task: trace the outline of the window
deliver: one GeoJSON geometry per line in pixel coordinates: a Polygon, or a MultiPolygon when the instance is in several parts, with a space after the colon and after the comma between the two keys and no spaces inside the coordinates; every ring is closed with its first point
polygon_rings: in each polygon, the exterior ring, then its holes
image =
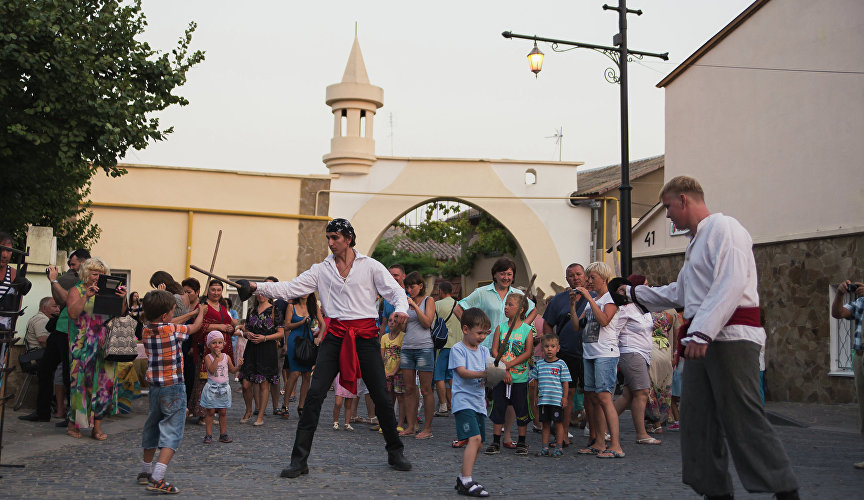
{"type": "Polygon", "coordinates": [[[360,127],[359,131],[359,135],[362,139],[366,137],[366,112],[365,110],[361,110],[359,127],[360,127]]]}
{"type": "MultiPolygon", "coordinates": [[[[829,285],[829,305],[828,316],[830,319],[830,370],[829,375],[834,376],[843,376],[850,377],[854,376],[852,369],[852,345],[854,338],[854,321],[850,319],[836,319],[831,316],[830,311],[831,305],[837,292],[837,285],[829,285]]],[[[848,294],[842,303],[846,304],[855,299],[854,294],[848,294]]]]}
{"type": "Polygon", "coordinates": [[[344,138],[347,134],[347,128],[348,128],[347,124],[348,120],[347,115],[347,110],[343,109],[341,111],[340,131],[340,135],[344,138]]]}
{"type": "Polygon", "coordinates": [[[525,171],[525,184],[528,185],[535,185],[537,182],[537,174],[536,170],[532,168],[525,171]]]}

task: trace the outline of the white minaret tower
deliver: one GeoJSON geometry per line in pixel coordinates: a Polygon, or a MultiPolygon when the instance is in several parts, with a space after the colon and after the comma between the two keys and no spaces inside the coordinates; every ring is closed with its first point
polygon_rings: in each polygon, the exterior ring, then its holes
{"type": "Polygon", "coordinates": [[[383,89],[370,84],[358,40],[356,35],[341,83],[326,87],[326,104],[332,108],[334,119],[334,132],[331,142],[331,151],[322,157],[331,174],[359,175],[368,173],[370,168],[376,160],[373,133],[374,116],[378,108],[383,107],[383,89]]]}

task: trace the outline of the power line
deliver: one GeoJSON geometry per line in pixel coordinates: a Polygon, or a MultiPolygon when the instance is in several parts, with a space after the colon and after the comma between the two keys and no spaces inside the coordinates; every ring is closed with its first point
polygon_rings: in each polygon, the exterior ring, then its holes
{"type": "MultiPolygon", "coordinates": [[[[729,65],[705,64],[694,63],[689,66],[704,67],[726,69],[738,69],[743,70],[766,71],[792,72],[809,73],[840,74],[858,75],[864,75],[864,71],[823,70],[799,68],[783,68],[761,67],[756,67],[729,65]]],[[[653,61],[646,64],[635,60],[631,61],[647,68],[657,70],[647,65],[650,64],[673,65],[676,63],[653,61]]]]}

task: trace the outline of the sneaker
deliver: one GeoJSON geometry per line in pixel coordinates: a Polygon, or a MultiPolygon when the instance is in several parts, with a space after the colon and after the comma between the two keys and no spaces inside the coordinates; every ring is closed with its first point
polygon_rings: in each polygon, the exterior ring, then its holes
{"type": "Polygon", "coordinates": [[[221,434],[219,438],[219,442],[224,443],[230,443],[233,441],[229,436],[228,434],[221,434]]]}
{"type": "Polygon", "coordinates": [[[542,423],[541,426],[537,426],[533,421],[531,424],[532,431],[536,433],[541,433],[542,431],[542,423]]]}
{"type": "Polygon", "coordinates": [[[466,496],[479,497],[487,497],[490,495],[481,484],[474,481],[472,481],[467,484],[463,484],[461,480],[457,476],[457,482],[455,488],[458,494],[466,496]]]}
{"type": "Polygon", "coordinates": [[[150,491],[166,494],[176,494],[180,492],[177,488],[166,481],[164,479],[152,482],[145,488],[150,491]]]}
{"type": "Polygon", "coordinates": [[[551,450],[551,456],[554,458],[558,458],[562,457],[564,453],[563,449],[559,448],[555,448],[551,450]]]}
{"type": "Polygon", "coordinates": [[[354,431],[354,428],[348,423],[347,422],[344,426],[344,430],[349,431],[354,431]]]}
{"type": "Polygon", "coordinates": [[[587,424],[583,431],[583,436],[585,437],[589,437],[591,436],[590,432],[590,428],[587,424]]]}
{"type": "Polygon", "coordinates": [[[500,453],[500,445],[495,443],[493,443],[488,446],[484,452],[484,454],[491,455],[497,454],[500,453]]]}
{"type": "Polygon", "coordinates": [[[211,444],[212,442],[212,435],[206,434],[203,439],[203,444],[211,444]]]}
{"type": "Polygon", "coordinates": [[[440,408],[434,412],[434,416],[437,417],[446,417],[450,415],[450,413],[445,406],[442,407],[438,407],[440,408]]]}
{"type": "Polygon", "coordinates": [[[136,480],[139,485],[147,485],[151,483],[152,482],[152,478],[150,474],[142,472],[137,475],[137,476],[136,480]]]}
{"type": "Polygon", "coordinates": [[[339,430],[339,423],[337,422],[333,422],[333,430],[339,430]]]}
{"type": "Polygon", "coordinates": [[[537,457],[547,457],[551,456],[550,448],[547,446],[543,446],[540,451],[539,450],[536,454],[537,457]]]}
{"type": "Polygon", "coordinates": [[[523,456],[527,456],[528,454],[528,447],[527,443],[521,442],[522,443],[517,443],[515,450],[515,454],[518,455],[523,456]]]}
{"type": "Polygon", "coordinates": [[[668,426],[667,429],[667,430],[672,431],[680,431],[679,421],[675,421],[675,422],[668,426]]]}

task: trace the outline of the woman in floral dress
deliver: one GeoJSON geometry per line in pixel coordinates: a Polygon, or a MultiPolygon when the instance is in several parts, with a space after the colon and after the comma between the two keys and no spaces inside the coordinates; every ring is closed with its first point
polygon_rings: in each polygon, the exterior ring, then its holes
{"type": "Polygon", "coordinates": [[[262,425],[265,412],[270,396],[270,388],[273,384],[278,390],[280,370],[278,362],[278,340],[284,338],[284,315],[273,306],[269,299],[261,295],[255,295],[255,305],[250,307],[247,316],[244,335],[247,341],[244,353],[244,361],[240,371],[242,378],[244,400],[246,404],[246,410],[242,422],[248,421],[252,414],[252,397],[254,397],[258,413],[257,418],[253,425],[262,425]]]}
{"type": "MultiPolygon", "coordinates": [[[[82,280],[70,289],[67,300],[68,315],[78,328],[78,335],[70,335],[70,352],[71,356],[70,371],[70,405],[68,419],[67,434],[75,438],[81,438],[80,428],[92,428],[91,437],[98,440],[104,440],[108,437],[102,430],[102,419],[116,404],[114,386],[116,381],[113,362],[106,370],[103,348],[107,333],[106,322],[110,317],[93,313],[95,297],[98,291],[97,283],[100,275],[110,273],[106,264],[98,258],[91,258],[81,264],[78,273],[82,280]]],[[[123,308],[125,314],[126,304],[126,288],[121,286],[116,293],[123,298],[123,308]]]]}

